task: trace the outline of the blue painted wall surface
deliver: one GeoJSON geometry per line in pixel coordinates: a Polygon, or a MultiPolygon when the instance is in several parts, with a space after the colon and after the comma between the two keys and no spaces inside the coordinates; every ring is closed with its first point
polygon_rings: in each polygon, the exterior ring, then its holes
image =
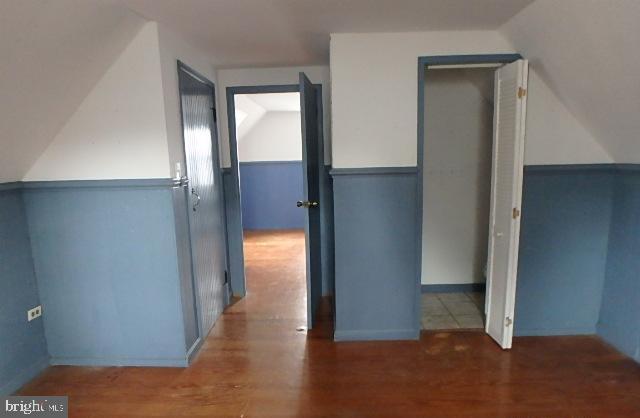
{"type": "Polygon", "coordinates": [[[335,340],[411,339],[417,338],[419,334],[415,315],[417,286],[416,257],[416,203],[417,181],[415,173],[407,174],[345,174],[333,176],[335,232],[335,340]]]}
{"type": "Polygon", "coordinates": [[[640,362],[640,167],[634,171],[620,170],[616,174],[613,197],[613,213],[609,238],[609,244],[605,284],[604,288],[598,334],[626,354],[640,362]]]}
{"type": "Polygon", "coordinates": [[[188,211],[190,210],[188,197],[189,189],[186,187],[178,187],[172,189],[172,194],[177,254],[177,260],[179,275],[181,300],[185,342],[185,346],[188,350],[193,347],[199,340],[200,334],[197,315],[197,308],[194,277],[189,229],[188,211]]]}
{"type": "Polygon", "coordinates": [[[302,161],[268,161],[264,162],[240,162],[240,176],[242,207],[242,219],[244,229],[287,229],[304,228],[304,211],[296,207],[296,202],[303,197],[302,161]]]}
{"type": "Polygon", "coordinates": [[[609,166],[583,167],[540,167],[534,166],[525,168],[515,320],[515,335],[594,334],[598,320],[606,265],[612,201],[613,172],[609,166]]]}
{"type": "MultiPolygon", "coordinates": [[[[21,190],[15,189],[6,191],[0,190],[0,395],[7,395],[14,392],[45,368],[49,363],[42,318],[27,322],[26,311],[40,304],[21,190]]],[[[45,307],[44,314],[48,314],[45,307]]]]}
{"type": "Polygon", "coordinates": [[[186,351],[171,189],[167,187],[65,187],[25,190],[24,194],[36,272],[44,313],[45,332],[52,364],[186,366],[186,351]]]}

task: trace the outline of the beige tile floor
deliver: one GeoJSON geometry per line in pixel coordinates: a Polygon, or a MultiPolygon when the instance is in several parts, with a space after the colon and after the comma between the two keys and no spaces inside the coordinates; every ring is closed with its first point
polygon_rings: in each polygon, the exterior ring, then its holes
{"type": "Polygon", "coordinates": [[[422,328],[429,330],[454,329],[482,329],[484,325],[484,292],[472,292],[464,293],[428,293],[422,294],[422,328]]]}

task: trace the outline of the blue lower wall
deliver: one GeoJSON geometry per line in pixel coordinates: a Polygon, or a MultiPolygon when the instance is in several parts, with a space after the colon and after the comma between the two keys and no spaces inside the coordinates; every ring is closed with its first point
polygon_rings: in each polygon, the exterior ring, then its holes
{"type": "Polygon", "coordinates": [[[598,326],[598,334],[625,353],[640,362],[640,167],[635,167],[635,170],[620,169],[616,174],[613,196],[613,213],[609,238],[609,244],[605,284],[603,293],[600,320],[598,326]]]}
{"type": "MultiPolygon", "coordinates": [[[[640,249],[640,240],[634,232],[640,227],[640,174],[611,165],[576,165],[570,166],[530,166],[525,169],[515,323],[515,335],[595,334],[597,329],[601,335],[625,352],[637,358],[640,347],[640,263],[636,257],[640,249]],[[633,328],[628,329],[630,318],[633,328]]],[[[336,313],[335,336],[336,340],[415,338],[414,306],[416,268],[415,239],[415,176],[411,174],[381,173],[379,168],[338,170],[333,177],[335,224],[335,261],[336,313]]]]}
{"type": "Polygon", "coordinates": [[[181,293],[182,316],[184,328],[185,346],[187,349],[192,348],[200,341],[200,333],[198,324],[196,294],[196,288],[192,258],[189,224],[188,211],[191,210],[188,197],[189,189],[185,187],[172,188],[173,209],[174,215],[178,267],[181,293]]]}
{"type": "Polygon", "coordinates": [[[304,228],[304,211],[296,207],[296,202],[303,197],[303,174],[301,161],[269,161],[265,162],[241,162],[239,167],[242,205],[242,220],[244,229],[285,229],[304,228]]]}
{"type": "Polygon", "coordinates": [[[530,166],[525,168],[515,320],[515,335],[594,334],[598,320],[606,265],[614,173],[609,165],[597,166],[530,166]]]}
{"type": "Polygon", "coordinates": [[[335,172],[333,177],[335,233],[335,340],[407,339],[417,338],[419,334],[415,313],[417,285],[416,242],[416,173],[374,172],[349,170],[345,172],[335,172]]]}
{"type": "Polygon", "coordinates": [[[186,350],[172,199],[172,188],[165,186],[153,186],[142,182],[124,186],[109,182],[94,187],[91,182],[60,182],[55,186],[30,185],[24,193],[36,272],[44,314],[45,332],[52,364],[186,366],[186,350]]]}
{"type": "Polygon", "coordinates": [[[7,395],[13,393],[47,366],[49,362],[42,318],[27,322],[27,310],[40,304],[22,195],[22,190],[13,187],[9,190],[0,184],[0,395],[7,395]]]}

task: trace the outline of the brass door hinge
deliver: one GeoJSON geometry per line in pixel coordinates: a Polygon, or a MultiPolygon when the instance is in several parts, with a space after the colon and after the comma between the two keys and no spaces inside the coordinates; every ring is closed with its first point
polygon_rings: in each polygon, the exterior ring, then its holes
{"type": "Polygon", "coordinates": [[[512,213],[512,217],[514,220],[518,218],[520,215],[520,210],[516,208],[513,208],[512,213]]]}
{"type": "Polygon", "coordinates": [[[526,96],[527,92],[527,90],[521,87],[518,88],[517,96],[520,100],[521,99],[526,96]]]}

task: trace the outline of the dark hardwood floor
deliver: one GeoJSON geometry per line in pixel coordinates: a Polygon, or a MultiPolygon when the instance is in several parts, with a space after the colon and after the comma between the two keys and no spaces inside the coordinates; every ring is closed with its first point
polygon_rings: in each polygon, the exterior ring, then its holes
{"type": "Polygon", "coordinates": [[[512,351],[504,352],[482,332],[423,332],[420,341],[336,343],[331,340],[332,318],[328,303],[323,305],[318,328],[308,333],[295,330],[305,323],[304,236],[297,231],[247,233],[245,247],[249,296],[229,307],[214,327],[192,365],[188,369],[115,367],[97,368],[59,366],[50,368],[20,392],[31,395],[70,395],[70,417],[177,417],[186,416],[229,417],[279,416],[296,417],[428,417],[468,416],[489,417],[591,417],[640,416],[640,366],[594,337],[516,337],[512,351]]]}

